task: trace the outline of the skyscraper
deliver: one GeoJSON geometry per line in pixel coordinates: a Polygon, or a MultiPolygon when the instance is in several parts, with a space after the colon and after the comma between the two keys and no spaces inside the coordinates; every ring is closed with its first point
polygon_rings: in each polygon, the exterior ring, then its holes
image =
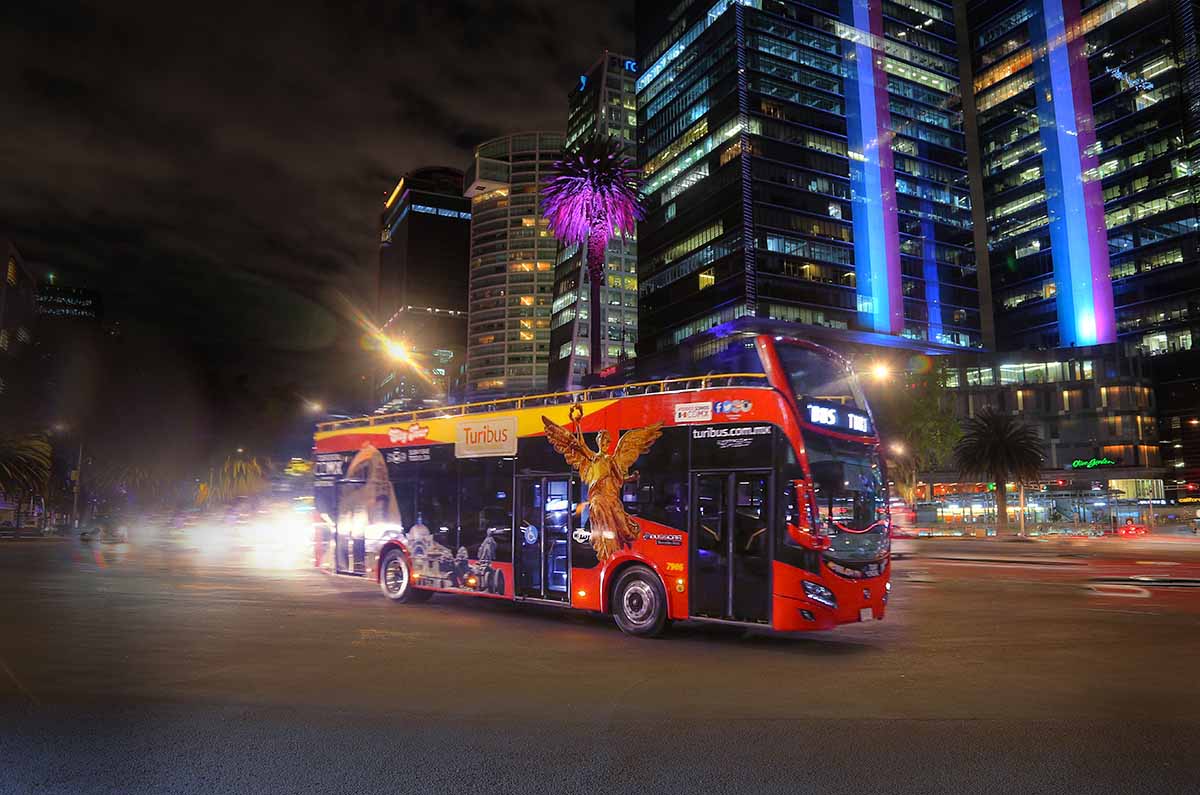
{"type": "MultiPolygon", "coordinates": [[[[606,52],[583,74],[568,96],[569,111],[566,150],[572,149],[592,136],[611,137],[624,142],[631,159],[635,153],[636,125],[635,62],[626,56],[606,52]]],[[[551,324],[549,377],[551,389],[579,388],[582,375],[589,371],[589,307],[585,246],[562,246],[556,259],[551,324]]],[[[606,366],[634,355],[637,333],[636,239],[616,237],[608,245],[606,253],[606,279],[602,290],[603,312],[603,362],[606,366]]]]}
{"type": "Polygon", "coordinates": [[[12,394],[22,364],[21,360],[30,347],[37,309],[36,300],[36,284],[14,244],[0,237],[0,252],[3,256],[0,274],[0,406],[15,405],[12,401],[19,397],[12,394]]]}
{"type": "Polygon", "coordinates": [[[546,389],[550,354],[550,320],[557,244],[540,212],[540,191],[563,151],[564,134],[555,132],[525,132],[501,137],[479,145],[465,179],[465,194],[471,201],[468,343],[466,390],[471,395],[527,393],[546,389]]]}
{"type": "Polygon", "coordinates": [[[1197,146],[1200,141],[1200,79],[1195,3],[1178,0],[1103,0],[1081,7],[1080,0],[1028,0],[966,3],[964,32],[973,80],[973,126],[981,162],[973,191],[986,227],[1000,348],[1071,346],[1120,341],[1126,355],[1190,349],[1200,325],[1200,250],[1197,146]]]}
{"type": "Polygon", "coordinates": [[[666,350],[694,333],[747,314],[803,324],[802,333],[863,345],[901,345],[934,352],[983,347],[960,97],[956,30],[952,5],[934,0],[887,2],[862,0],[817,4],[771,0],[650,0],[637,4],[639,162],[646,178],[647,218],[639,227],[639,354],[666,350]]]}
{"type": "Polygon", "coordinates": [[[389,195],[382,214],[378,290],[377,321],[386,337],[405,346],[407,354],[403,360],[385,359],[376,377],[375,406],[381,411],[403,410],[446,401],[460,390],[466,350],[467,279],[470,226],[470,201],[463,197],[463,172],[449,167],[425,167],[404,175],[389,195]]]}

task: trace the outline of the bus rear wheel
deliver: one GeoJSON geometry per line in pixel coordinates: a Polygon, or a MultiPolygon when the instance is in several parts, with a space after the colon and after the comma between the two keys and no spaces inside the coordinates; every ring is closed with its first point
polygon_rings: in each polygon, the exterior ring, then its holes
{"type": "Polygon", "coordinates": [[[668,624],[666,594],[657,576],[644,566],[636,566],[623,571],[614,588],[612,612],[615,622],[622,631],[628,634],[641,637],[654,637],[662,634],[668,624]]]}
{"type": "Polygon", "coordinates": [[[392,601],[402,603],[414,603],[427,601],[431,597],[431,592],[415,588],[412,583],[412,572],[407,558],[400,549],[393,548],[384,554],[380,564],[380,587],[384,595],[392,601]]]}

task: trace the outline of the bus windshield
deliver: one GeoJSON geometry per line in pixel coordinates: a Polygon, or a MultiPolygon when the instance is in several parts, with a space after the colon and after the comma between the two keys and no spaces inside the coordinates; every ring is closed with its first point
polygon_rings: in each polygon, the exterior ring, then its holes
{"type": "Polygon", "coordinates": [[[889,531],[885,490],[878,456],[873,447],[865,444],[835,439],[814,433],[806,433],[805,446],[813,482],[819,529],[831,539],[831,547],[825,554],[832,560],[845,563],[864,563],[880,560],[889,550],[889,531]]]}
{"type": "Polygon", "coordinates": [[[866,402],[857,380],[851,371],[839,361],[822,352],[808,348],[781,342],[776,344],[777,353],[797,400],[802,403],[807,399],[829,403],[838,403],[851,408],[866,409],[866,402]]]}

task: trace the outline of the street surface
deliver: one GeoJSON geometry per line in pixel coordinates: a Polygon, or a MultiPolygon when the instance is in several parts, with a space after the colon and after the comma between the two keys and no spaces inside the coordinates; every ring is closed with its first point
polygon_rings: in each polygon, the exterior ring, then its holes
{"type": "Polygon", "coordinates": [[[442,595],[426,605],[390,605],[368,582],[331,577],[304,567],[302,550],[229,540],[223,527],[194,527],[168,538],[135,532],[125,544],[86,544],[73,539],[0,541],[0,793],[35,793],[652,792],[1200,792],[1200,556],[1200,540],[1185,538],[1032,543],[948,540],[898,541],[892,603],[886,620],[807,636],[750,635],[728,627],[677,625],[663,641],[628,639],[605,617],[442,595]]]}

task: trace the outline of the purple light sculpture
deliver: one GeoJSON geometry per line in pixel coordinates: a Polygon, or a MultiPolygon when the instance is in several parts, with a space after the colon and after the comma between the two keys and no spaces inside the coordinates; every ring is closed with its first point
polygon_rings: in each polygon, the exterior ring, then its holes
{"type": "Polygon", "coordinates": [[[594,374],[602,368],[600,290],[604,277],[606,247],[612,236],[632,234],[643,215],[638,173],[616,139],[597,137],[587,141],[555,164],[556,173],[543,188],[543,215],[548,220],[550,231],[563,243],[585,245],[590,286],[590,365],[594,374]]]}

